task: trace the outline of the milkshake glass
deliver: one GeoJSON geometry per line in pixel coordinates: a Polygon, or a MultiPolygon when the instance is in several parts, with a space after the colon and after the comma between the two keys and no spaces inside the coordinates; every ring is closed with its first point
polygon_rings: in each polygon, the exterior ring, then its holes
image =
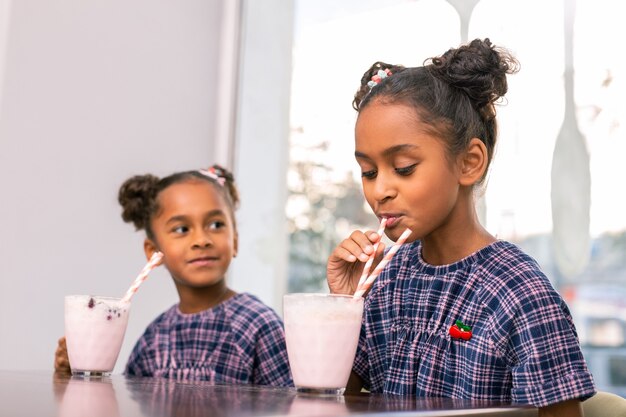
{"type": "Polygon", "coordinates": [[[346,295],[301,293],[299,294],[285,294],[283,301],[285,335],[289,362],[296,388],[300,393],[342,394],[345,390],[355,357],[359,336],[363,311],[363,297],[356,298],[346,295]]]}
{"type": "Polygon", "coordinates": [[[120,412],[112,379],[107,377],[99,378],[95,380],[90,380],[77,376],[73,376],[67,383],[63,396],[60,403],[58,417],[120,417],[120,412]]]}
{"type": "Polygon", "coordinates": [[[67,295],[65,299],[65,334],[68,354],[73,375],[92,376],[100,376],[109,375],[113,369],[120,351],[127,325],[130,307],[130,303],[123,301],[119,298],[84,295],[67,295]]]}

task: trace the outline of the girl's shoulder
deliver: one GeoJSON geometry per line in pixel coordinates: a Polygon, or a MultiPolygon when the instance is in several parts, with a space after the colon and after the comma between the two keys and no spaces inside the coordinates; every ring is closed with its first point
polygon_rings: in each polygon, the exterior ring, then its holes
{"type": "Polygon", "coordinates": [[[482,297],[507,298],[511,301],[520,300],[528,295],[541,293],[551,297],[556,294],[549,280],[536,261],[515,244],[502,240],[498,240],[451,264],[441,265],[431,265],[424,261],[421,255],[421,243],[418,241],[402,246],[374,285],[373,294],[386,287],[401,289],[414,286],[414,281],[439,282],[444,286],[455,285],[465,287],[473,291],[483,292],[482,297]]]}
{"type": "Polygon", "coordinates": [[[403,246],[392,259],[387,270],[398,273],[388,273],[390,277],[395,275],[408,278],[415,273],[431,276],[466,275],[480,273],[485,278],[505,281],[509,280],[512,276],[521,275],[527,276],[534,275],[541,277],[546,277],[537,262],[516,245],[510,242],[502,240],[498,240],[453,263],[444,265],[431,265],[424,261],[421,255],[421,242],[417,241],[403,246]]]}
{"type": "Polygon", "coordinates": [[[217,321],[225,323],[238,323],[242,326],[249,326],[251,323],[281,321],[279,317],[273,309],[264,303],[257,297],[248,293],[237,293],[234,296],[213,308],[193,314],[185,314],[180,312],[178,304],[173,305],[153,320],[149,327],[154,328],[166,327],[183,323],[213,322],[217,321]]]}
{"type": "Polygon", "coordinates": [[[184,314],[180,312],[177,303],[161,314],[146,328],[146,335],[152,334],[166,334],[172,331],[177,331],[182,328],[209,329],[219,328],[225,331],[241,335],[246,334],[252,337],[260,330],[271,329],[278,329],[282,327],[282,321],[276,312],[257,297],[248,293],[238,293],[214,308],[193,314],[184,314]]]}
{"type": "Polygon", "coordinates": [[[283,322],[275,311],[270,307],[264,303],[257,297],[248,293],[239,293],[224,303],[224,321],[228,323],[229,330],[241,348],[245,351],[252,346],[255,346],[261,338],[271,340],[283,340],[283,322]]]}
{"type": "Polygon", "coordinates": [[[538,286],[548,288],[552,288],[551,283],[535,259],[526,253],[515,244],[505,241],[498,241],[491,245],[488,254],[477,265],[477,269],[482,276],[483,285],[490,285],[509,288],[513,291],[517,291],[523,288],[538,286]]]}
{"type": "Polygon", "coordinates": [[[252,322],[278,322],[282,323],[277,313],[269,306],[260,300],[257,296],[245,292],[243,293],[238,293],[224,303],[224,309],[226,314],[230,316],[231,320],[238,322],[247,323],[248,325],[252,322]]]}
{"type": "Polygon", "coordinates": [[[224,303],[232,309],[243,310],[249,310],[259,312],[273,312],[273,309],[266,304],[262,301],[256,296],[249,293],[244,292],[236,294],[231,298],[224,303]]]}
{"type": "Polygon", "coordinates": [[[497,241],[492,254],[484,259],[476,269],[476,273],[479,277],[476,282],[482,302],[489,310],[496,311],[511,317],[534,310],[568,311],[564,301],[536,260],[516,245],[505,241],[497,241]]]}

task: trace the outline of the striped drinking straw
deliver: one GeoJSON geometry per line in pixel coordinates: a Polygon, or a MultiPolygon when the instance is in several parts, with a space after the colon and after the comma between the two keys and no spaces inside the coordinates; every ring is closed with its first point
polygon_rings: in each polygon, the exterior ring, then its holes
{"type": "Polygon", "coordinates": [[[383,236],[384,230],[386,226],[387,218],[382,217],[379,228],[377,232],[379,239],[373,246],[374,250],[372,254],[369,257],[365,265],[361,276],[358,283],[357,288],[361,287],[366,280],[370,270],[371,266],[376,255],[377,249],[383,236]]]}
{"type": "Polygon", "coordinates": [[[389,262],[402,245],[410,235],[412,231],[407,228],[402,234],[396,242],[387,253],[381,261],[376,267],[372,273],[357,289],[357,290],[353,296],[353,298],[357,298],[362,297],[369,288],[370,288],[374,281],[380,273],[389,262]]]}
{"type": "Polygon", "coordinates": [[[122,303],[123,302],[129,303],[132,297],[137,291],[139,287],[147,278],[152,269],[160,265],[163,255],[161,252],[155,252],[136,278],[135,279],[132,285],[131,285],[122,299],[122,303]]]}

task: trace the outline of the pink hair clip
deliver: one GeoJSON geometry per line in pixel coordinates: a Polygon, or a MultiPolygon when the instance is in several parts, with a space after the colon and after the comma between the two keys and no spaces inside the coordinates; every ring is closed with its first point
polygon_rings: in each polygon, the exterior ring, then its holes
{"type": "Polygon", "coordinates": [[[220,186],[224,186],[225,184],[225,178],[222,176],[218,175],[218,174],[213,166],[207,170],[206,169],[202,169],[198,170],[198,172],[216,181],[220,186]]]}
{"type": "Polygon", "coordinates": [[[370,89],[377,85],[384,79],[393,74],[392,73],[389,69],[385,69],[383,70],[378,70],[377,74],[371,77],[371,81],[369,81],[367,85],[371,88],[370,89]]]}

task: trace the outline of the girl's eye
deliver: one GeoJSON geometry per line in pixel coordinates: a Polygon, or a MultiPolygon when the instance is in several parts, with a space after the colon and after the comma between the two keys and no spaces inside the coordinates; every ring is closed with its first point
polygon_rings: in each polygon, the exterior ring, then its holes
{"type": "Polygon", "coordinates": [[[408,166],[399,168],[395,168],[396,173],[397,173],[402,176],[406,176],[410,175],[414,171],[417,164],[413,164],[408,166]]]}
{"type": "Polygon", "coordinates": [[[190,229],[186,226],[177,226],[172,229],[172,231],[175,233],[180,234],[184,234],[188,232],[189,230],[190,229]]]}
{"type": "Polygon", "coordinates": [[[376,177],[377,171],[375,170],[372,170],[368,171],[362,171],[362,177],[368,179],[372,179],[376,177]]]}
{"type": "Polygon", "coordinates": [[[221,229],[222,228],[226,226],[226,224],[224,221],[218,220],[220,221],[214,221],[209,224],[209,228],[213,230],[221,229]]]}

